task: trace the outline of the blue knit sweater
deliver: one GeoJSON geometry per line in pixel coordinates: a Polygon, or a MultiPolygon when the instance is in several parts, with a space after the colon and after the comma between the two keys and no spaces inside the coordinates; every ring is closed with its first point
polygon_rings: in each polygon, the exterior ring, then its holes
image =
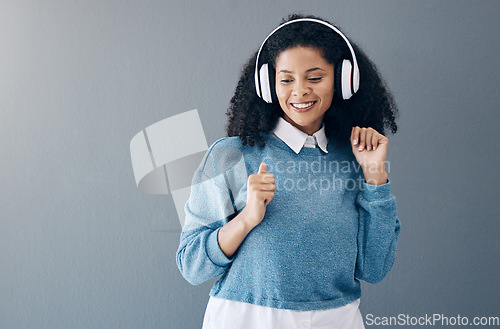
{"type": "Polygon", "coordinates": [[[361,170],[348,143],[341,146],[328,142],[328,154],[317,148],[303,148],[298,155],[279,139],[261,132],[266,142],[266,147],[242,145],[239,137],[227,137],[218,140],[210,147],[195,174],[189,199],[184,206],[186,215],[176,259],[179,270],[189,282],[195,285],[221,275],[210,292],[212,296],[276,308],[298,310],[316,310],[340,307],[360,298],[360,280],[376,283],[384,278],[393,265],[401,223],[397,219],[395,198],[390,192],[390,181],[378,186],[366,184],[361,170]],[[246,201],[246,185],[249,174],[257,173],[261,162],[267,163],[267,173],[274,173],[276,189],[274,199],[268,204],[263,221],[249,233],[232,258],[227,258],[218,245],[217,235],[220,228],[244,208],[246,201]]]}

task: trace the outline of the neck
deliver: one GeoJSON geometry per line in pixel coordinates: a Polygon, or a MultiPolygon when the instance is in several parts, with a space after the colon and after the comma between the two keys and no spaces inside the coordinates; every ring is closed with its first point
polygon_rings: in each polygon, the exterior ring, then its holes
{"type": "Polygon", "coordinates": [[[305,133],[311,136],[316,132],[320,130],[322,124],[322,120],[318,123],[314,123],[313,125],[309,126],[301,126],[299,125],[291,119],[285,114],[282,117],[284,120],[288,122],[295,127],[305,133]]]}

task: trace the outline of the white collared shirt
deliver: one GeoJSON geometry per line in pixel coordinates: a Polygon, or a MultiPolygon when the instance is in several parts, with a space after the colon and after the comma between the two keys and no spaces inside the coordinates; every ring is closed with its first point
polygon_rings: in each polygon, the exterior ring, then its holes
{"type": "MultiPolygon", "coordinates": [[[[299,311],[274,308],[218,298],[210,296],[205,313],[202,329],[329,329],[365,329],[359,308],[360,298],[342,307],[324,310],[308,311],[299,311]]],[[[301,131],[280,117],[272,135],[286,143],[297,155],[303,147],[318,147],[327,154],[327,139],[325,133],[324,122],[320,129],[311,136],[301,131]]]]}
{"type": "Polygon", "coordinates": [[[310,147],[314,147],[318,146],[323,152],[328,153],[327,148],[327,144],[328,142],[325,133],[325,126],[323,122],[320,129],[311,136],[304,132],[303,132],[291,124],[281,117],[280,117],[276,126],[273,131],[273,135],[284,141],[295,153],[299,153],[303,146],[310,147]]]}

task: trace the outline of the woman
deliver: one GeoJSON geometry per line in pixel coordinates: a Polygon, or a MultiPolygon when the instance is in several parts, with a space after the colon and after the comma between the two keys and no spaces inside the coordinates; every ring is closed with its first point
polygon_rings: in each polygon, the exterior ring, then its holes
{"type": "Polygon", "coordinates": [[[390,192],[390,184],[385,167],[388,139],[383,135],[385,127],[396,133],[395,117],[398,109],[372,62],[335,27],[320,18],[292,15],[271,33],[244,68],[228,111],[227,137],[218,140],[209,149],[195,175],[190,197],[185,207],[186,218],[177,255],[177,264],[184,277],[194,285],[221,275],[211,290],[202,328],[364,328],[359,308],[360,280],[376,283],[384,278],[393,265],[400,228],[394,196],[390,192]]]}

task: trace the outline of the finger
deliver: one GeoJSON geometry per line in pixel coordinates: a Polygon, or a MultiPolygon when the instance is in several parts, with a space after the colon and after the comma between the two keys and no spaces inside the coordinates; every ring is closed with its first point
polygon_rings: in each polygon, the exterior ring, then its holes
{"type": "Polygon", "coordinates": [[[368,128],[366,131],[366,138],[365,136],[366,144],[366,148],[369,152],[372,148],[372,144],[373,130],[368,128]]]}
{"type": "Polygon", "coordinates": [[[274,184],[275,182],[274,174],[268,173],[267,173],[263,175],[262,178],[261,182],[263,183],[267,183],[274,184]]]}
{"type": "Polygon", "coordinates": [[[263,173],[256,174],[256,183],[274,183],[275,181],[275,179],[274,174],[265,172],[263,173]]]}
{"type": "Polygon", "coordinates": [[[259,167],[258,174],[266,173],[267,171],[267,165],[263,162],[262,162],[259,167]]]}
{"type": "Polygon", "coordinates": [[[257,189],[263,191],[272,191],[276,190],[276,187],[274,183],[260,183],[262,184],[258,184],[257,189]]]}
{"type": "Polygon", "coordinates": [[[372,137],[372,140],[373,150],[376,150],[377,149],[380,138],[379,134],[378,133],[374,133],[372,137]]]}
{"type": "Polygon", "coordinates": [[[269,173],[266,173],[262,174],[251,174],[248,179],[247,182],[247,188],[250,189],[257,190],[259,189],[259,185],[264,184],[274,184],[275,182],[274,174],[269,173]]]}
{"type": "Polygon", "coordinates": [[[359,132],[359,145],[358,149],[359,151],[363,151],[365,147],[366,143],[366,128],[361,128],[359,132]]]}
{"type": "Polygon", "coordinates": [[[353,145],[356,145],[359,141],[359,137],[358,139],[360,127],[356,126],[357,127],[353,127],[351,134],[351,141],[353,145]]]}

